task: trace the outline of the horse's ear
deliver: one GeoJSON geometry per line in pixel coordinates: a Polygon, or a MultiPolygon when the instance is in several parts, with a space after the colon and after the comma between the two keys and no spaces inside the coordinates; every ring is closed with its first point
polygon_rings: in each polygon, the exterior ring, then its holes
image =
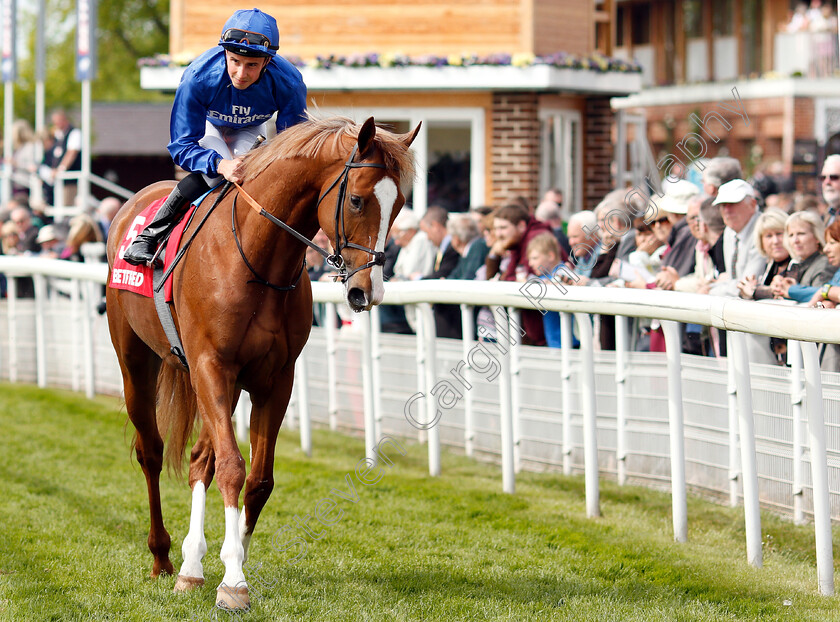
{"type": "Polygon", "coordinates": [[[401,136],[401,140],[407,149],[411,145],[416,138],[418,134],[422,124],[422,122],[419,122],[415,129],[411,132],[401,136]]]}
{"type": "Polygon", "coordinates": [[[369,149],[373,146],[376,130],[375,122],[373,117],[369,117],[364,123],[359,131],[358,144],[358,151],[360,156],[364,156],[369,149]]]}

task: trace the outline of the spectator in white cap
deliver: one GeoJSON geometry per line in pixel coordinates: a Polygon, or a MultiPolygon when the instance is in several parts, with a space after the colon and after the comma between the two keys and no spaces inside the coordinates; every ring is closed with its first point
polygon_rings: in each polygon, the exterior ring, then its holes
{"type": "Polygon", "coordinates": [[[48,258],[58,258],[59,256],[61,242],[59,239],[54,225],[46,225],[39,230],[36,241],[41,247],[40,256],[48,258]]]}
{"type": "Polygon", "coordinates": [[[699,187],[686,180],[680,180],[666,185],[664,197],[658,202],[659,212],[651,224],[655,233],[663,227],[662,219],[666,218],[671,230],[664,242],[668,245],[663,255],[661,270],[656,276],[655,285],[658,289],[673,290],[676,280],[693,272],[695,265],[695,241],[685,217],[690,202],[700,194],[699,187]]]}
{"type": "Polygon", "coordinates": [[[738,297],[737,281],[748,276],[762,274],[766,266],[766,260],[755,246],[753,231],[758,216],[757,205],[752,186],[743,180],[735,179],[721,186],[713,204],[720,206],[723,220],[726,227],[724,234],[724,261],[729,279],[723,279],[711,289],[711,294],[738,297]]]}
{"type": "MultiPolygon", "coordinates": [[[[731,297],[739,297],[738,282],[746,277],[753,276],[757,278],[765,273],[767,258],[762,255],[755,243],[754,229],[759,216],[754,191],[750,184],[740,179],[735,179],[720,186],[714,204],[720,206],[723,220],[726,227],[724,231],[724,262],[727,272],[710,288],[710,294],[731,297]]],[[[751,361],[772,364],[777,362],[775,357],[768,347],[766,338],[760,339],[748,336],[749,357],[751,361]]]]}

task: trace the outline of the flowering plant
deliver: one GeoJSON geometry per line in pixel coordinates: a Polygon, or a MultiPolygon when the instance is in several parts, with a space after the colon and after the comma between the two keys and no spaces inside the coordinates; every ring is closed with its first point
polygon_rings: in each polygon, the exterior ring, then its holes
{"type": "MultiPolygon", "coordinates": [[[[431,67],[510,66],[523,68],[533,66],[546,65],[562,69],[589,70],[597,72],[641,73],[641,66],[634,60],[630,60],[608,57],[596,52],[590,55],[582,56],[559,51],[553,54],[541,56],[525,53],[510,54],[506,53],[479,54],[450,54],[445,56],[432,54],[409,56],[394,52],[318,56],[307,62],[296,56],[285,56],[288,61],[299,68],[304,67],[327,70],[334,67],[364,68],[369,67],[431,67]]],[[[165,67],[188,65],[190,60],[161,54],[152,57],[139,59],[138,67],[165,67]]]]}

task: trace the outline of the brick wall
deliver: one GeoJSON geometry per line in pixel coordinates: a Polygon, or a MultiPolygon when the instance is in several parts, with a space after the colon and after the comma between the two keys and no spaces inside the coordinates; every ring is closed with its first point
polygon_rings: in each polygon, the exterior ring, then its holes
{"type": "Polygon", "coordinates": [[[539,126],[537,98],[536,93],[495,92],[493,96],[492,109],[492,138],[491,155],[492,205],[501,205],[514,196],[521,195],[534,205],[538,201],[539,183],[539,126]]]}
{"type": "Polygon", "coordinates": [[[590,97],[586,99],[583,123],[583,148],[584,154],[583,183],[583,209],[593,209],[607,193],[613,189],[611,166],[614,154],[611,132],[614,116],[610,106],[609,97],[590,97]]]}

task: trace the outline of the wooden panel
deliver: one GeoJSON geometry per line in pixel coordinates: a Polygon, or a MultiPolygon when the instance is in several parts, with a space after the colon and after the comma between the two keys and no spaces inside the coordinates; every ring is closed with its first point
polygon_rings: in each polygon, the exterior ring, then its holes
{"type": "Polygon", "coordinates": [[[547,55],[561,50],[576,54],[590,54],[594,49],[594,7],[592,2],[559,2],[555,0],[534,0],[533,19],[534,40],[533,53],[540,55],[547,55]]]}
{"type": "MultiPolygon", "coordinates": [[[[369,52],[442,55],[472,53],[549,53],[561,50],[577,53],[591,52],[593,23],[591,3],[559,3],[554,0],[425,0],[398,4],[390,0],[316,0],[303,3],[269,1],[261,5],[262,9],[278,18],[282,54],[310,58],[319,55],[365,53],[369,52]]],[[[197,55],[217,42],[222,26],[231,13],[231,4],[214,0],[207,2],[171,0],[172,26],[181,31],[171,33],[171,52],[176,55],[197,55]]]]}

